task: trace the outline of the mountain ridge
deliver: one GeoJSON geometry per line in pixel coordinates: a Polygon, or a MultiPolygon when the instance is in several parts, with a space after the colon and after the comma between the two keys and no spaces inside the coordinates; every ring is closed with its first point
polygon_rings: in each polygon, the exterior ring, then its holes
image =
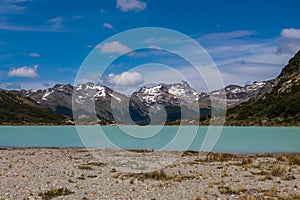
{"type": "Polygon", "coordinates": [[[23,96],[14,92],[7,91],[0,88],[0,124],[3,125],[66,125],[71,123],[68,118],[60,114],[48,109],[42,107],[31,99],[23,96]]]}
{"type": "Polygon", "coordinates": [[[227,125],[271,125],[269,126],[277,125],[300,125],[300,56],[300,51],[298,51],[293,58],[291,58],[286,66],[282,70],[280,74],[275,78],[268,81],[266,85],[269,87],[268,92],[266,92],[262,95],[248,101],[228,110],[228,116],[227,125]]]}
{"type": "Polygon", "coordinates": [[[211,108],[211,97],[221,101],[225,99],[218,99],[221,93],[225,94],[228,108],[226,125],[253,125],[300,124],[298,113],[300,110],[297,105],[300,98],[300,51],[294,55],[276,78],[243,86],[235,85],[228,85],[223,89],[217,90],[207,93],[195,91],[185,80],[178,83],[162,83],[149,87],[144,86],[135,92],[130,96],[117,92],[110,88],[100,84],[90,83],[86,83],[73,86],[70,84],[57,84],[50,88],[38,90],[31,90],[9,91],[33,100],[34,103],[43,108],[52,110],[59,114],[72,118],[74,114],[81,119],[83,124],[92,124],[99,123],[104,125],[111,124],[137,124],[141,125],[154,124],[161,124],[162,107],[164,107],[166,112],[166,121],[171,124],[175,121],[186,120],[194,123],[207,124],[209,123],[211,108]],[[95,109],[90,109],[93,107],[91,103],[95,104],[95,109]],[[96,116],[98,120],[92,119],[92,116],[96,116]]]}
{"type": "MultiPolygon", "coordinates": [[[[216,90],[209,93],[199,92],[194,89],[186,82],[182,81],[183,82],[170,84],[160,83],[151,87],[142,87],[130,96],[125,95],[114,91],[107,86],[91,83],[80,84],[76,86],[68,84],[57,84],[53,87],[42,90],[22,90],[17,92],[27,97],[31,98],[43,107],[52,109],[54,111],[69,117],[73,117],[72,107],[72,103],[82,108],[74,111],[81,113],[76,116],[83,118],[91,113],[96,112],[97,117],[101,120],[110,123],[126,124],[131,121],[124,118],[126,110],[127,103],[129,104],[130,116],[136,124],[149,124],[152,118],[159,115],[161,107],[164,107],[167,113],[167,121],[171,121],[183,119],[186,120],[193,120],[197,119],[200,110],[200,115],[206,116],[210,115],[210,96],[216,96],[224,90],[216,90]],[[120,109],[113,113],[111,106],[112,98],[120,104],[120,109]],[[85,103],[89,104],[94,99],[95,107],[96,111],[89,110],[88,106],[84,106],[85,103]],[[152,109],[154,116],[151,117],[149,112],[152,109]],[[113,115],[117,113],[117,120],[113,115]],[[184,109],[184,111],[181,110],[181,105],[184,109]],[[72,94],[74,98],[72,102],[72,94]]],[[[230,106],[238,104],[247,100],[259,91],[264,82],[255,82],[251,85],[247,85],[243,87],[239,86],[229,86],[225,87],[228,105],[230,106]]],[[[157,120],[155,124],[161,124],[157,120]]],[[[84,123],[88,123],[86,120],[84,123]]]]}

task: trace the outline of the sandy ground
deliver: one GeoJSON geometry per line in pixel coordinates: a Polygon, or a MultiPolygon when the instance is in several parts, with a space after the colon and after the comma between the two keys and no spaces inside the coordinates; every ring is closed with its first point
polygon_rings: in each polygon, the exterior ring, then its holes
{"type": "Polygon", "coordinates": [[[112,199],[250,199],[300,199],[300,155],[289,154],[271,155],[241,155],[214,153],[150,151],[100,150],[39,148],[13,149],[2,148],[0,152],[0,199],[112,199]]]}

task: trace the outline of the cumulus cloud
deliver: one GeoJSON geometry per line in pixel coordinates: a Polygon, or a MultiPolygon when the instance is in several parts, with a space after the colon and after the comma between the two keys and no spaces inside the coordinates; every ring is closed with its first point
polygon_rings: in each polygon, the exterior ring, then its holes
{"type": "Polygon", "coordinates": [[[118,87],[132,87],[137,86],[143,83],[144,83],[144,79],[142,75],[138,72],[132,71],[128,71],[120,74],[114,74],[112,73],[108,75],[106,82],[110,84],[111,85],[115,85],[118,87]]]}
{"type": "Polygon", "coordinates": [[[107,42],[102,45],[98,46],[98,47],[102,53],[117,53],[122,54],[132,51],[129,47],[123,44],[118,41],[114,41],[110,42],[107,42]]]}
{"type": "Polygon", "coordinates": [[[40,57],[40,54],[38,53],[33,53],[35,52],[27,54],[31,57],[40,57]]]}
{"type": "Polygon", "coordinates": [[[291,28],[289,29],[282,29],[281,32],[281,36],[283,37],[295,39],[300,39],[300,29],[291,28]]]}
{"type": "Polygon", "coordinates": [[[145,10],[147,6],[148,5],[144,2],[139,0],[117,0],[117,3],[116,8],[117,8],[124,12],[135,11],[133,12],[138,12],[142,10],[145,10]]]}
{"type": "Polygon", "coordinates": [[[103,23],[103,27],[107,28],[108,29],[113,29],[114,28],[113,25],[112,25],[108,23],[103,23]]]}
{"type": "Polygon", "coordinates": [[[277,53],[280,54],[293,54],[297,52],[300,48],[300,29],[291,28],[289,29],[282,29],[281,32],[280,36],[281,39],[279,48],[277,49],[277,53]]]}
{"type": "Polygon", "coordinates": [[[9,77],[20,77],[33,78],[37,78],[38,76],[37,69],[38,71],[38,65],[36,65],[32,67],[26,66],[25,66],[18,68],[14,68],[9,71],[8,74],[9,77]]]}

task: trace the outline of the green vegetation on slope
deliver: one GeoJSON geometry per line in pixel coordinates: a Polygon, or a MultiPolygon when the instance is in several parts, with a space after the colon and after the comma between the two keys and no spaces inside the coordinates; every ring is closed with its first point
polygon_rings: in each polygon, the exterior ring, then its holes
{"type": "Polygon", "coordinates": [[[270,92],[266,94],[261,98],[257,99],[253,99],[228,110],[227,115],[227,124],[230,125],[300,125],[300,57],[300,50],[289,62],[287,66],[284,67],[281,73],[277,78],[277,83],[270,92]]]}
{"type": "Polygon", "coordinates": [[[0,89],[0,124],[4,125],[7,124],[19,125],[36,124],[56,124],[54,125],[66,124],[66,117],[55,112],[51,110],[43,108],[32,100],[33,99],[28,98],[16,93],[3,90],[0,89]]]}

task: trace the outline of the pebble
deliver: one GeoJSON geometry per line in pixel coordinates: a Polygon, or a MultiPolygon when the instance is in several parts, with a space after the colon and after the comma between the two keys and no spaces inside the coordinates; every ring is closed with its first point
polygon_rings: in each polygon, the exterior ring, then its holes
{"type": "MultiPolygon", "coordinates": [[[[65,187],[75,193],[56,199],[129,199],[173,199],[194,199],[198,197],[205,199],[239,199],[244,193],[226,193],[225,187],[237,189],[241,186],[246,187],[246,192],[252,195],[263,195],[274,186],[278,189],[275,195],[285,194],[287,195],[298,194],[300,191],[295,186],[300,178],[300,166],[293,166],[293,170],[288,173],[296,179],[290,180],[284,180],[284,177],[274,177],[270,180],[262,181],[263,175],[252,175],[251,172],[257,172],[257,166],[263,167],[263,170],[270,172],[273,166],[279,162],[272,157],[260,157],[254,160],[251,165],[243,166],[231,162],[194,162],[200,159],[199,155],[194,155],[182,157],[182,152],[171,152],[157,151],[145,153],[137,153],[125,151],[104,149],[89,154],[98,153],[95,157],[87,156],[87,152],[82,149],[62,149],[31,148],[23,149],[1,150],[0,165],[0,174],[1,178],[0,193],[0,199],[40,199],[38,194],[54,188],[60,188],[65,187]],[[154,169],[158,170],[162,168],[169,177],[176,177],[180,176],[182,180],[176,181],[171,178],[159,180],[138,177],[130,177],[128,173],[132,173],[132,176],[136,173],[151,173],[154,169]],[[93,165],[91,170],[81,169],[77,166],[89,166],[88,163],[103,163],[106,165],[93,165]],[[222,172],[225,168],[228,176],[222,177],[222,172]],[[225,193],[220,193],[220,187],[223,187],[225,193]],[[129,183],[131,179],[134,179],[134,184],[129,183]]],[[[284,163],[278,163],[284,165],[284,163]]]]}

